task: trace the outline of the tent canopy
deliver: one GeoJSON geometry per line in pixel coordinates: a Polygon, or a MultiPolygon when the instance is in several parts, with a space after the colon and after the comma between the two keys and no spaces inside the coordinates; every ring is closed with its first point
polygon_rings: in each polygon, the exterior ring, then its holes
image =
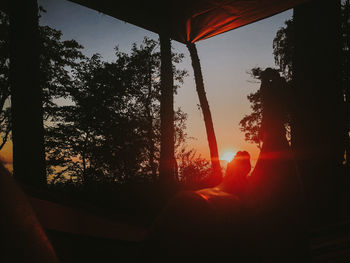
{"type": "MultiPolygon", "coordinates": [[[[68,0],[98,11],[124,21],[159,34],[163,32],[169,34],[171,38],[183,43],[193,43],[234,29],[273,15],[282,12],[309,0],[147,0],[130,0],[126,1],[106,0],[68,0]]],[[[0,2],[0,10],[7,12],[10,0],[0,2]]]]}
{"type": "Polygon", "coordinates": [[[168,33],[172,39],[176,40],[183,43],[194,42],[214,36],[259,20],[286,10],[306,1],[307,0],[178,0],[174,1],[168,0],[152,0],[148,1],[140,0],[119,1],[111,0],[69,0],[71,1],[93,9],[116,18],[130,23],[156,33],[168,33]]]}

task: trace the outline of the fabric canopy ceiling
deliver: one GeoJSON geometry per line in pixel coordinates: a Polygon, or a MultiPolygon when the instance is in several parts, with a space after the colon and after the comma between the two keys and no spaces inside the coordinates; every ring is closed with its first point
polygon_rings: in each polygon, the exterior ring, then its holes
{"type": "MultiPolygon", "coordinates": [[[[211,37],[216,35],[248,24],[286,10],[309,0],[126,0],[68,0],[79,4],[151,31],[158,33],[164,32],[169,34],[171,38],[183,43],[194,42],[211,37]]],[[[6,11],[10,0],[0,2],[0,9],[6,11]]]]}
{"type": "Polygon", "coordinates": [[[69,0],[96,10],[111,16],[138,26],[156,33],[167,32],[172,39],[185,43],[190,42],[194,42],[211,37],[216,35],[248,24],[286,10],[306,1],[307,0],[174,0],[131,0],[127,1],[107,0],[69,0]]]}

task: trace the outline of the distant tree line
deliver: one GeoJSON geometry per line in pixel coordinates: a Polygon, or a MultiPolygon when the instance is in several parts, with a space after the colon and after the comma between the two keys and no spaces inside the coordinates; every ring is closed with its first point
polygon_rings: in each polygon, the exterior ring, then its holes
{"type": "MultiPolygon", "coordinates": [[[[53,183],[67,183],[87,185],[101,183],[121,183],[133,181],[156,181],[158,177],[158,169],[160,149],[160,55],[159,42],[145,37],[141,45],[133,44],[129,53],[121,52],[116,46],[114,62],[105,62],[98,53],[88,57],[83,52],[83,46],[74,40],[62,40],[62,32],[44,25],[39,27],[41,48],[40,61],[40,84],[44,92],[43,107],[44,111],[45,143],[48,182],[53,183]]],[[[179,107],[175,113],[175,145],[179,180],[185,182],[194,182],[209,176],[211,169],[210,164],[191,150],[186,149],[187,136],[186,131],[187,116],[179,107]]],[[[0,12],[0,131],[1,135],[0,150],[11,138],[11,115],[9,73],[9,23],[7,15],[0,12]]],[[[184,54],[172,53],[175,84],[174,93],[179,89],[187,72],[177,67],[184,57],[184,54]]]]}

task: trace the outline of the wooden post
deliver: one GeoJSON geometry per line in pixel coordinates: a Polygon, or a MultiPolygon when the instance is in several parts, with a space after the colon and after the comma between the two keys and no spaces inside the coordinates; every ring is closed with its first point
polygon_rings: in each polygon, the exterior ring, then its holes
{"type": "Polygon", "coordinates": [[[314,221],[328,221],[335,217],[336,198],[337,194],[336,177],[344,155],[344,141],[343,128],[344,124],[343,101],[341,86],[341,58],[340,25],[340,1],[332,0],[314,0],[294,8],[295,36],[295,50],[293,66],[295,105],[293,135],[293,148],[296,149],[296,154],[309,203],[309,210],[314,221]]]}
{"type": "Polygon", "coordinates": [[[10,74],[11,96],[12,118],[13,156],[14,177],[22,183],[37,186],[46,185],[45,161],[42,98],[42,92],[39,81],[39,42],[38,19],[38,8],[36,0],[29,0],[23,1],[15,0],[10,2],[10,74]]]}
{"type": "Polygon", "coordinates": [[[161,99],[160,103],[161,133],[161,144],[160,155],[159,174],[161,182],[166,184],[166,185],[175,183],[175,168],[174,145],[175,141],[174,116],[174,91],[173,74],[172,65],[171,42],[170,37],[166,34],[160,34],[161,65],[161,99]]]}
{"type": "Polygon", "coordinates": [[[188,43],[187,47],[190,53],[195,80],[197,93],[198,95],[204,119],[210,152],[212,166],[213,168],[213,174],[210,180],[210,185],[214,186],[220,183],[222,179],[222,175],[220,163],[219,159],[217,143],[211,113],[208,101],[206,95],[199,57],[198,58],[198,54],[195,43],[188,43]]]}

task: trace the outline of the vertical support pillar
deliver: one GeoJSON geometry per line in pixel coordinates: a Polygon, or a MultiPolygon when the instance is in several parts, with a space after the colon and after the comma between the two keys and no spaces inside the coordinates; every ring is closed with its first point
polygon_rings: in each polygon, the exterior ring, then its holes
{"type": "Polygon", "coordinates": [[[36,0],[28,0],[24,1],[14,0],[10,2],[10,74],[11,96],[12,118],[13,156],[14,177],[22,183],[35,186],[41,186],[46,184],[45,161],[42,98],[42,92],[39,81],[39,42],[38,19],[38,6],[36,0]]]}
{"type": "Polygon", "coordinates": [[[343,127],[344,123],[343,108],[343,100],[341,88],[341,59],[340,26],[340,1],[332,0],[314,0],[294,8],[295,38],[295,51],[293,65],[293,70],[295,101],[293,146],[296,151],[301,173],[309,203],[309,211],[315,224],[330,220],[335,217],[336,211],[337,182],[336,177],[344,155],[344,144],[343,127]]]}
{"type": "Polygon", "coordinates": [[[174,145],[175,141],[174,116],[174,93],[173,72],[172,65],[171,42],[170,37],[165,33],[160,34],[161,66],[161,99],[160,104],[161,132],[161,141],[159,173],[160,179],[162,183],[169,184],[175,183],[175,168],[174,145]]]}

